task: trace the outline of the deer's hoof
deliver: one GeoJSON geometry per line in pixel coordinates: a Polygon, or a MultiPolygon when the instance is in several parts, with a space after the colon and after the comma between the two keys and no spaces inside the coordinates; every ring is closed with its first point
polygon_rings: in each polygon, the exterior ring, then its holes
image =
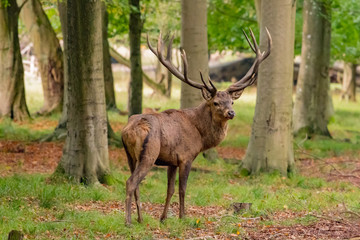
{"type": "Polygon", "coordinates": [[[161,216],[160,221],[162,224],[166,219],[168,217],[164,216],[161,216]]]}
{"type": "Polygon", "coordinates": [[[125,223],[125,226],[128,227],[132,227],[131,221],[127,221],[126,219],[125,223]]]}

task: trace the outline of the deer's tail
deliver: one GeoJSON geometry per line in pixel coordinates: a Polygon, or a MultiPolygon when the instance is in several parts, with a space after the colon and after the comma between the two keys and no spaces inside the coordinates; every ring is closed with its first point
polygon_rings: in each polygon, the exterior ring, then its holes
{"type": "Polygon", "coordinates": [[[123,145],[127,156],[129,166],[132,173],[134,172],[141,159],[145,156],[148,149],[147,148],[151,133],[151,129],[150,125],[146,119],[140,119],[140,121],[130,123],[129,125],[123,129],[122,136],[123,145]]]}
{"type": "Polygon", "coordinates": [[[136,167],[136,163],[129,152],[126,144],[122,138],[123,145],[126,153],[126,154],[128,162],[128,164],[130,168],[131,173],[133,173],[136,167]]]}

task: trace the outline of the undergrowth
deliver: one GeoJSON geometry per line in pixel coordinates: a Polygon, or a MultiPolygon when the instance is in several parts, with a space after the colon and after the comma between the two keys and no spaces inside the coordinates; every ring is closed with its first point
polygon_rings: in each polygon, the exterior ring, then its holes
{"type": "MultiPolygon", "coordinates": [[[[220,206],[224,212],[217,217],[208,217],[203,214],[178,220],[177,213],[173,214],[163,224],[144,211],[144,223],[137,224],[133,213],[133,228],[124,227],[124,211],[119,209],[105,213],[95,207],[97,203],[123,203],[125,199],[125,183],[130,174],[127,167],[113,169],[111,186],[90,187],[63,182],[55,183],[51,182],[48,175],[25,175],[21,174],[0,178],[0,237],[5,240],[12,229],[22,230],[30,239],[47,239],[55,237],[65,239],[101,239],[111,237],[116,238],[153,239],[158,229],[168,237],[181,238],[187,229],[206,229],[206,222],[217,222],[215,231],[232,234],[242,235],[243,231],[239,224],[242,218],[254,218],[261,217],[265,219],[262,224],[274,224],[270,217],[277,212],[320,212],[338,209],[339,205],[345,204],[349,210],[358,212],[360,208],[359,200],[360,190],[352,185],[344,182],[328,182],[321,178],[305,177],[299,174],[293,174],[288,179],[275,173],[246,177],[240,176],[238,165],[228,163],[221,159],[209,163],[200,155],[194,162],[193,167],[204,171],[192,171],[189,178],[185,201],[187,206],[220,206]],[[237,202],[252,203],[251,210],[235,214],[230,206],[237,202]],[[75,207],[85,203],[95,204],[94,208],[81,211],[75,207]]],[[[329,126],[333,139],[317,137],[305,140],[297,137],[294,145],[296,151],[304,151],[320,158],[344,155],[357,155],[360,150],[360,109],[357,104],[340,102],[339,96],[334,96],[335,114],[329,126]]],[[[255,103],[255,88],[245,92],[240,100],[233,105],[237,115],[235,119],[229,122],[228,135],[220,146],[246,148],[249,140],[255,103]]],[[[53,131],[54,122],[59,118],[59,113],[46,117],[37,117],[24,123],[15,123],[5,119],[0,121],[0,140],[34,141],[53,131]],[[35,122],[53,122],[40,130],[32,129],[35,122]]],[[[162,168],[154,168],[142,183],[140,189],[142,202],[164,204],[167,185],[166,169],[162,168]]],[[[150,97],[145,94],[144,107],[165,109],[172,108],[179,108],[179,87],[173,89],[174,97],[170,100],[156,96],[150,97]]],[[[120,90],[117,94],[118,106],[121,110],[125,110],[126,93],[123,83],[115,83],[115,87],[120,90]]],[[[293,225],[298,224],[310,224],[316,218],[309,216],[294,218],[281,224],[293,225]]],[[[120,116],[114,112],[109,112],[110,123],[126,124],[127,116],[120,116]]],[[[30,99],[30,108],[33,113],[36,109],[35,104],[42,104],[40,99],[30,99]]],[[[178,192],[172,197],[172,202],[178,202],[178,192]]]]}

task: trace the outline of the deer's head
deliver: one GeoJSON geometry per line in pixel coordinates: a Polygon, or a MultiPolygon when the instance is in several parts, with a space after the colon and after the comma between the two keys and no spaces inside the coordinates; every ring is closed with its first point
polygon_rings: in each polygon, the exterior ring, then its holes
{"type": "Polygon", "coordinates": [[[224,91],[217,91],[209,76],[208,78],[209,86],[203,78],[202,74],[200,73],[202,84],[189,79],[187,74],[188,70],[188,65],[185,51],[183,49],[181,54],[183,66],[183,74],[171,63],[171,53],[173,38],[171,38],[168,45],[166,59],[163,55],[164,43],[160,34],[158,40],[157,49],[155,50],[151,45],[147,37],[147,42],[150,49],[157,57],[162,64],[175,76],[182,81],[193,87],[201,90],[203,96],[211,110],[214,119],[225,120],[234,119],[235,113],[232,107],[234,100],[237,100],[241,95],[246,87],[250,86],[256,81],[258,70],[260,63],[268,57],[270,53],[272,42],[271,36],[267,28],[266,29],[268,40],[268,48],[266,52],[261,52],[251,29],[250,30],[250,35],[252,39],[252,44],[244,31],[243,32],[251,48],[256,55],[256,57],[253,64],[243,78],[230,86],[224,91]]]}

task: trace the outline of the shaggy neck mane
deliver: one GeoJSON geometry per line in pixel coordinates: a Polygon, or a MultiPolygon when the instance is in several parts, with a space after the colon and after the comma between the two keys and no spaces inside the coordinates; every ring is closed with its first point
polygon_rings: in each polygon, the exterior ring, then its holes
{"type": "Polygon", "coordinates": [[[197,129],[202,137],[203,147],[203,151],[210,148],[214,147],[222,141],[226,135],[227,129],[227,120],[220,121],[216,121],[213,117],[210,108],[205,101],[198,106],[194,108],[184,109],[184,112],[188,115],[190,120],[197,129]]]}

